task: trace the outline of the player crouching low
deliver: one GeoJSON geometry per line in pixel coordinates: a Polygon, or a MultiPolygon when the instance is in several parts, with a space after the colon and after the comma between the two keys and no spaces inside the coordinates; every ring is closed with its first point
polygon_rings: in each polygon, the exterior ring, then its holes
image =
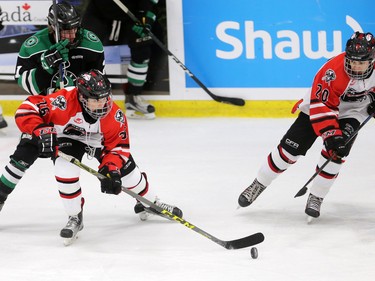
{"type": "MultiPolygon", "coordinates": [[[[73,164],[57,156],[57,149],[81,161],[85,153],[89,159],[95,157],[99,162],[99,172],[107,177],[101,181],[101,192],[109,194],[119,194],[123,188],[129,189],[153,202],[158,206],[180,217],[184,214],[179,208],[162,202],[150,192],[146,174],[141,172],[135,162],[130,152],[127,120],[120,108],[113,102],[110,82],[104,75],[97,70],[91,70],[77,77],[76,86],[72,90],[63,89],[48,96],[37,95],[28,97],[16,111],[16,122],[20,130],[25,134],[29,134],[35,140],[33,149],[39,149],[39,157],[53,157],[55,167],[55,176],[64,208],[69,217],[67,225],[60,231],[60,236],[64,238],[66,246],[71,243],[79,231],[83,229],[83,200],[80,182],[80,168],[73,164]]],[[[143,221],[147,218],[147,214],[157,212],[137,202],[134,209],[143,221]]]]}

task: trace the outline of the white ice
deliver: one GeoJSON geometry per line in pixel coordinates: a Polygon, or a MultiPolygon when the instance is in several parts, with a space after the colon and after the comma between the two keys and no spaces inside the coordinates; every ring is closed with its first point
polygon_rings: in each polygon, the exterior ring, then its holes
{"type": "MultiPolygon", "coordinates": [[[[127,280],[230,281],[293,281],[297,280],[312,281],[371,281],[375,279],[375,178],[374,167],[375,145],[374,121],[369,122],[360,133],[355,146],[335,184],[323,203],[321,217],[308,226],[304,212],[307,196],[294,198],[295,194],[314,173],[321,146],[320,138],[305,157],[283,174],[248,208],[237,209],[237,197],[252,181],[259,167],[292,123],[294,119],[241,119],[237,118],[177,119],[160,118],[153,121],[129,121],[132,153],[141,169],[147,172],[151,187],[163,201],[177,205],[183,210],[185,219],[220,239],[229,240],[240,238],[256,232],[263,232],[266,238],[264,242],[258,245],[259,257],[255,260],[250,258],[250,249],[227,250],[180,224],[156,217],[142,223],[133,212],[134,199],[124,193],[118,196],[102,194],[96,178],[82,170],[81,184],[86,201],[84,212],[84,227],[74,245],[65,247],[58,233],[67,221],[54,181],[52,161],[39,158],[9,197],[0,215],[0,280],[107,281],[127,280]]],[[[9,125],[6,134],[0,132],[0,166],[4,167],[18,142],[19,133],[12,119],[8,117],[9,125]]],[[[85,159],[85,163],[96,169],[98,163],[85,159]]]]}

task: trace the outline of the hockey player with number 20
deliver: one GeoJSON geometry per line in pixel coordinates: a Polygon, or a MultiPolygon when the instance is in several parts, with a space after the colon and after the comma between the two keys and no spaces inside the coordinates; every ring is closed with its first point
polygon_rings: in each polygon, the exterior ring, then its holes
{"type": "Polygon", "coordinates": [[[253,203],[260,194],[281,174],[285,171],[310,149],[316,139],[320,136],[324,144],[317,167],[318,170],[329,158],[334,157],[322,170],[313,181],[305,209],[309,219],[319,217],[321,205],[339,173],[340,169],[351,149],[356,137],[353,137],[346,145],[346,141],[367,117],[375,112],[375,75],[374,70],[375,48],[375,39],[371,33],[355,32],[347,42],[345,51],[331,59],[322,66],[315,76],[310,93],[295,105],[295,110],[297,107],[302,111],[281,140],[279,144],[269,155],[259,170],[253,183],[240,194],[238,202],[241,207],[246,207],[253,203]]]}
{"type": "MultiPolygon", "coordinates": [[[[83,207],[84,201],[79,180],[80,168],[73,164],[57,156],[57,149],[81,161],[85,153],[90,158],[96,158],[99,162],[99,172],[107,177],[101,181],[101,192],[109,194],[119,194],[123,187],[127,188],[138,194],[147,198],[162,208],[182,218],[182,211],[177,207],[163,203],[150,191],[146,174],[140,171],[130,152],[129,145],[129,135],[126,117],[119,107],[113,102],[110,82],[99,70],[91,70],[82,74],[77,78],[76,87],[70,90],[64,89],[47,96],[38,95],[27,98],[16,111],[16,123],[21,131],[33,136],[33,140],[38,147],[41,155],[54,158],[55,175],[59,192],[66,212],[69,217],[68,222],[60,233],[66,245],[70,244],[83,227],[83,207]]],[[[148,214],[153,211],[137,202],[134,209],[135,213],[139,214],[141,220],[146,220],[148,214]]]]}

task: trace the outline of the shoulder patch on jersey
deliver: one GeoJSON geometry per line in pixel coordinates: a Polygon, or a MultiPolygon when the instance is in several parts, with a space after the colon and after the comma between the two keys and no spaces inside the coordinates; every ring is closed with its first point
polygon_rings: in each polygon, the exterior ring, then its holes
{"type": "Polygon", "coordinates": [[[97,52],[101,53],[104,52],[104,48],[102,43],[98,36],[94,33],[85,29],[82,29],[82,39],[78,47],[76,48],[83,48],[91,52],[97,52]]]}
{"type": "Polygon", "coordinates": [[[87,37],[90,41],[94,42],[98,42],[100,41],[96,34],[92,33],[94,32],[88,31],[87,33],[87,37]]]}
{"type": "Polygon", "coordinates": [[[55,110],[57,108],[64,111],[67,107],[67,102],[65,97],[61,95],[59,96],[58,96],[54,99],[55,98],[50,98],[51,102],[52,107],[53,106],[52,110],[55,110]]]}
{"type": "Polygon", "coordinates": [[[334,71],[332,69],[328,69],[325,73],[325,74],[322,79],[327,83],[331,82],[329,81],[334,81],[336,79],[336,75],[334,71]]]}
{"type": "Polygon", "coordinates": [[[37,37],[35,36],[31,36],[31,37],[27,39],[24,43],[25,47],[32,47],[36,45],[37,45],[38,41],[39,41],[37,37]]]}
{"type": "Polygon", "coordinates": [[[115,119],[116,121],[122,123],[120,124],[124,124],[125,123],[125,119],[124,114],[121,110],[122,109],[118,109],[115,114],[115,119]]]}

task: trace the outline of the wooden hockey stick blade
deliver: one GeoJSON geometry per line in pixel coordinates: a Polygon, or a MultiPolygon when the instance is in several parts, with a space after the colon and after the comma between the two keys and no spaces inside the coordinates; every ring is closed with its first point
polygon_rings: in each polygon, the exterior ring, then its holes
{"type": "MultiPolygon", "coordinates": [[[[264,235],[261,233],[256,233],[246,237],[236,240],[226,241],[219,239],[200,228],[187,221],[162,208],[145,198],[122,186],[122,191],[136,199],[142,203],[148,206],[157,212],[163,215],[160,215],[172,221],[178,222],[183,225],[189,229],[194,231],[199,234],[209,239],[219,245],[227,249],[238,249],[247,247],[258,244],[264,241],[264,235]]],[[[107,177],[101,174],[95,170],[88,166],[83,163],[77,159],[58,150],[58,156],[86,171],[95,176],[99,179],[103,179],[107,177]]]]}

